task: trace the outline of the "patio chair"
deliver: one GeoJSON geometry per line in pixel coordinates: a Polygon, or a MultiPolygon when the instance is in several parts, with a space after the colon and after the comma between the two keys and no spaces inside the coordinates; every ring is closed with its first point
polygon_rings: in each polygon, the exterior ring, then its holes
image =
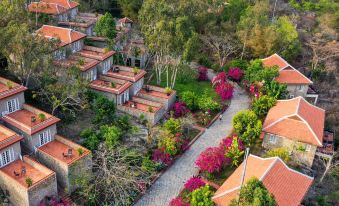
{"type": "Polygon", "coordinates": [[[17,177],[19,177],[21,175],[15,171],[13,171],[14,175],[17,177]]]}

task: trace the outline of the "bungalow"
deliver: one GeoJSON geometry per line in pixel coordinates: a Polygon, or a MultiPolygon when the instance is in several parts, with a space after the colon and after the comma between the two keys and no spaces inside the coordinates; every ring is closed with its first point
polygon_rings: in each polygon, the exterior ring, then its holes
{"type": "Polygon", "coordinates": [[[144,85],[143,88],[135,95],[138,97],[152,101],[160,103],[164,105],[166,111],[169,111],[173,106],[176,100],[176,91],[172,90],[173,91],[166,91],[166,89],[157,86],[151,85],[144,85]]]}
{"type": "Polygon", "coordinates": [[[145,47],[143,39],[135,39],[133,40],[129,40],[123,48],[122,53],[125,55],[126,61],[127,66],[137,67],[144,68],[148,59],[148,55],[146,45],[145,47]]]}
{"type": "Polygon", "coordinates": [[[280,56],[278,54],[274,54],[266,58],[262,59],[264,66],[269,67],[277,66],[279,70],[279,75],[274,79],[278,82],[287,85],[287,89],[289,93],[289,97],[292,98],[299,96],[301,96],[305,98],[310,98],[314,99],[313,102],[315,105],[317,102],[318,96],[313,90],[313,89],[309,87],[314,83],[299,71],[292,66],[285,60],[280,56]]]}
{"type": "Polygon", "coordinates": [[[79,3],[75,2],[76,1],[64,0],[42,0],[39,2],[33,2],[28,5],[28,11],[32,13],[36,13],[43,14],[52,15],[56,20],[61,21],[68,21],[69,19],[73,19],[78,13],[78,11],[79,3]]]}
{"type": "Polygon", "coordinates": [[[71,54],[75,53],[79,51],[83,48],[84,43],[84,39],[86,35],[80,32],[75,31],[71,29],[53,26],[48,25],[44,25],[34,33],[41,35],[49,39],[55,39],[60,41],[58,45],[58,49],[53,53],[54,57],[54,58],[58,60],[67,58],[68,55],[71,54]]]}
{"type": "Polygon", "coordinates": [[[261,138],[263,138],[263,147],[267,149],[283,147],[288,149],[293,159],[297,162],[302,163],[308,166],[312,166],[312,165],[317,148],[322,146],[323,140],[325,116],[325,110],[324,110],[313,105],[308,102],[302,97],[297,97],[287,100],[278,100],[275,106],[270,109],[264,122],[261,138]]]}
{"type": "Polygon", "coordinates": [[[146,73],[144,70],[132,68],[130,67],[118,65],[113,65],[111,69],[107,72],[107,76],[124,80],[131,82],[133,85],[130,90],[130,96],[134,96],[135,95],[141,90],[144,83],[144,77],[146,73]]]}
{"type": "Polygon", "coordinates": [[[246,162],[246,167],[244,167],[244,161],[223,184],[216,192],[212,198],[213,202],[218,206],[226,206],[230,204],[232,200],[238,198],[241,187],[241,182],[242,176],[244,173],[244,185],[250,179],[254,177],[258,178],[264,185],[267,189],[274,197],[278,206],[299,206],[308,190],[313,182],[313,178],[289,168],[279,157],[263,158],[250,154],[246,162]]]}
{"type": "Polygon", "coordinates": [[[21,154],[20,142],[23,138],[13,131],[1,125],[0,126],[0,187],[13,205],[38,205],[41,200],[46,196],[50,196],[57,195],[57,186],[55,173],[27,156],[22,157],[21,154]]]}
{"type": "Polygon", "coordinates": [[[27,89],[27,88],[14,82],[4,78],[0,77],[0,113],[2,117],[21,109],[23,104],[25,103],[24,95],[24,91],[28,90],[27,89]]]}
{"type": "Polygon", "coordinates": [[[94,28],[96,24],[96,23],[100,17],[101,16],[96,14],[90,13],[78,13],[76,17],[70,21],[60,21],[59,20],[58,25],[62,27],[71,28],[77,31],[84,33],[88,36],[95,36],[94,28]]]}

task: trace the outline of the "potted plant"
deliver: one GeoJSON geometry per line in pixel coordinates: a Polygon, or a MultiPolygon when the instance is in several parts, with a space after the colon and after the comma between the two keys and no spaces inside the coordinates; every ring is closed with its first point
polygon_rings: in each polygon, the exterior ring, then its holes
{"type": "Polygon", "coordinates": [[[134,67],[132,70],[132,72],[135,74],[133,75],[137,75],[140,70],[138,67],[134,67]]]}
{"type": "Polygon", "coordinates": [[[165,90],[165,94],[166,92],[167,96],[170,96],[171,92],[172,94],[172,89],[170,87],[166,87],[165,90]]]}
{"type": "Polygon", "coordinates": [[[46,120],[46,115],[42,113],[40,113],[38,114],[38,118],[41,122],[42,121],[46,120]]]}
{"type": "Polygon", "coordinates": [[[10,89],[14,88],[13,87],[13,83],[11,81],[7,81],[6,84],[6,86],[10,89]]]}
{"type": "Polygon", "coordinates": [[[106,47],[106,48],[103,49],[103,51],[105,54],[110,51],[110,49],[106,47]]]}
{"type": "Polygon", "coordinates": [[[28,187],[32,186],[33,182],[34,181],[30,178],[27,178],[26,177],[25,182],[28,186],[28,187]]]}
{"type": "Polygon", "coordinates": [[[154,112],[153,107],[149,106],[148,107],[148,112],[153,113],[154,112]]]}
{"type": "Polygon", "coordinates": [[[85,63],[84,59],[82,58],[78,60],[78,64],[81,66],[83,66],[85,63]]]}
{"type": "Polygon", "coordinates": [[[36,122],[36,117],[35,116],[31,116],[31,122],[34,122],[32,123],[36,122]]]}
{"type": "Polygon", "coordinates": [[[78,148],[77,151],[80,157],[81,156],[82,156],[84,152],[85,151],[81,148],[78,148]]]}
{"type": "Polygon", "coordinates": [[[111,82],[111,87],[115,88],[116,84],[113,82],[111,82]]]}

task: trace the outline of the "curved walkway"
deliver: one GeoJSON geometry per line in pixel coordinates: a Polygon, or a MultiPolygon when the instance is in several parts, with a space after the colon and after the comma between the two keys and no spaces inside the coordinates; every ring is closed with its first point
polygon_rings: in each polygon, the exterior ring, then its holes
{"type": "Polygon", "coordinates": [[[196,168],[194,163],[200,153],[209,147],[218,146],[221,140],[232,132],[232,118],[238,111],[246,109],[249,107],[249,99],[245,92],[236,85],[235,93],[230,106],[223,114],[223,119],[221,122],[218,120],[212,124],[198,140],[178,159],[166,171],[149,189],[134,206],[167,206],[172,198],[176,197],[182,189],[184,184],[189,178],[198,173],[198,169],[196,168]]]}

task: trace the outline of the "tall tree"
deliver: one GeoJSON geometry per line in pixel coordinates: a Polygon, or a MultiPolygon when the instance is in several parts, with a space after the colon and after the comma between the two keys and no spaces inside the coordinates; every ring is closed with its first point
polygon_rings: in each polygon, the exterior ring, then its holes
{"type": "Polygon", "coordinates": [[[138,20],[138,17],[139,11],[142,6],[144,0],[118,0],[118,3],[121,8],[122,12],[123,15],[129,18],[130,18],[135,21],[136,20],[138,20]]]}

